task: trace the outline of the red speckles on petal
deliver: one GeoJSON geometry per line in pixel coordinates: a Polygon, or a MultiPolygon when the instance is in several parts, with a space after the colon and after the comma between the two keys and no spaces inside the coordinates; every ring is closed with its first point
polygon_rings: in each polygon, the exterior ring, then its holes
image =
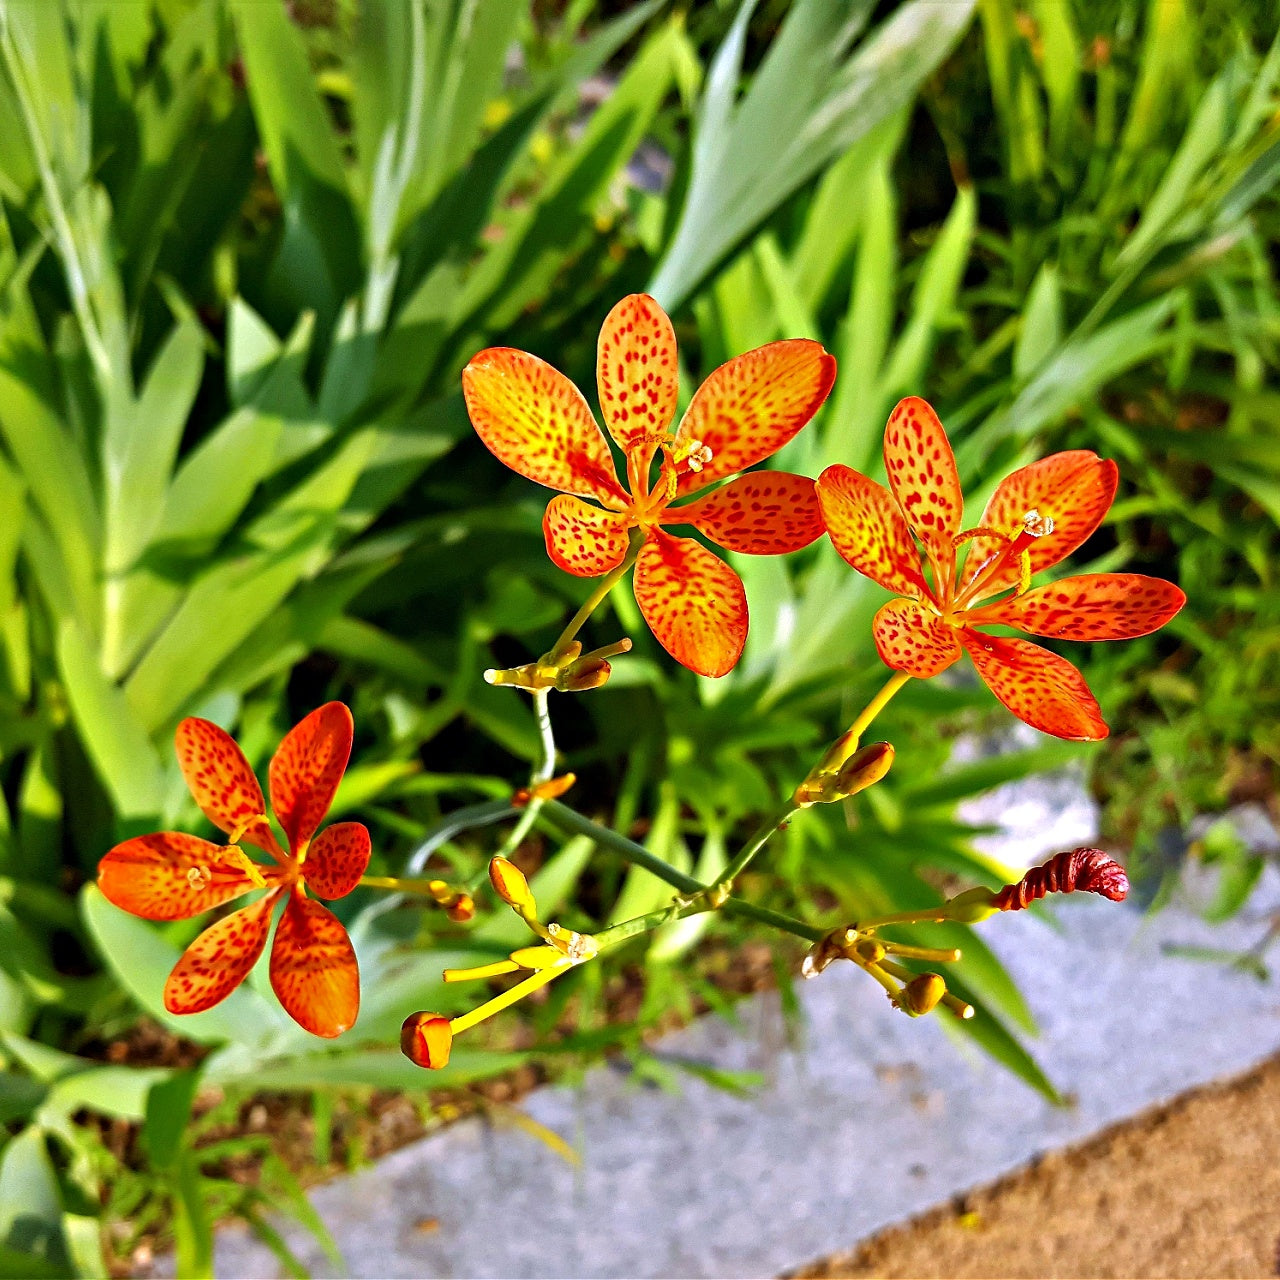
{"type": "Polygon", "coordinates": [[[549,364],[525,352],[507,348],[491,348],[478,353],[462,372],[464,396],[473,426],[489,450],[507,466],[533,481],[564,492],[591,496],[617,505],[625,501],[607,444],[584,398],[571,381],[549,364]]]}
{"type": "MultiPolygon", "coordinates": [[[[218,845],[184,833],[161,832],[132,838],[112,848],[99,862],[98,887],[111,902],[135,915],[154,920],[189,919],[255,888],[255,883],[245,871],[246,855],[237,848],[218,845]]],[[[261,871],[268,879],[278,875],[276,867],[261,867],[261,871]]]]}
{"type": "Polygon", "coordinates": [[[555,564],[571,574],[587,577],[604,575],[622,562],[628,548],[628,532],[631,522],[625,515],[595,507],[575,497],[561,495],[551,500],[544,515],[543,528],[548,554],[555,564]]]}
{"type": "Polygon", "coordinates": [[[342,898],[355,888],[367,869],[371,853],[371,840],[367,828],[357,821],[332,824],[319,834],[310,845],[302,867],[302,876],[306,884],[317,896],[331,900],[342,898]]]}
{"type": "Polygon", "coordinates": [[[1065,739],[1087,741],[1104,739],[1109,731],[1098,706],[1082,675],[1070,662],[1026,640],[991,636],[967,629],[961,633],[962,642],[982,678],[998,699],[1016,716],[1040,731],[1065,739]]]}
{"type": "Polygon", "coordinates": [[[910,526],[928,554],[934,568],[935,582],[950,582],[954,576],[955,556],[954,535],[960,532],[963,510],[963,498],[953,452],[944,430],[931,405],[918,397],[906,397],[895,407],[888,421],[884,441],[884,457],[889,486],[910,526]]]}
{"type": "Polygon", "coordinates": [[[330,702],[308,715],[286,735],[272,759],[268,777],[273,809],[290,842],[290,852],[295,853],[314,833],[327,812],[345,770],[350,754],[353,736],[353,722],[349,709],[341,702],[330,702]]]}
{"type": "Polygon", "coordinates": [[[855,569],[890,590],[908,595],[925,597],[929,594],[920,567],[920,556],[896,501],[887,489],[851,468],[839,464],[827,468],[815,484],[827,530],[837,551],[855,569]]]}
{"type": "Polygon", "coordinates": [[[207,720],[189,717],[180,723],[175,734],[175,749],[181,771],[194,799],[206,816],[221,830],[268,852],[278,852],[278,845],[265,819],[265,804],[259,783],[238,744],[222,728],[207,720]]]}
{"type": "Polygon", "coordinates": [[[972,625],[998,623],[1043,636],[1086,641],[1129,639],[1148,634],[1166,624],[1185,603],[1185,594],[1172,583],[1143,575],[1115,573],[1069,577],[968,613],[967,619],[972,625]]]}
{"type": "Polygon", "coordinates": [[[684,506],[668,508],[663,515],[663,524],[691,524],[713,541],[730,550],[752,554],[781,554],[804,548],[820,536],[824,528],[813,480],[806,477],[782,472],[759,471],[739,477],[722,488],[684,506]]]}
{"type": "Polygon", "coordinates": [[[714,554],[692,539],[675,538],[653,529],[637,560],[634,583],[636,597],[644,616],[660,643],[676,660],[699,674],[717,677],[726,674],[740,658],[748,630],[748,614],[744,588],[737,574],[714,554]]]}
{"type": "MultiPolygon", "coordinates": [[[[1118,481],[1118,469],[1112,461],[1083,450],[1061,452],[1017,470],[1000,483],[988,503],[979,524],[1009,536],[1021,530],[1028,511],[1053,521],[1053,531],[1030,542],[1027,549],[1033,574],[1059,562],[1076,550],[1098,527],[1113,502],[1118,481]]],[[[967,585],[1005,545],[1002,539],[984,536],[973,539],[961,577],[961,586],[967,585]]],[[[1019,584],[1020,565],[1016,558],[983,586],[982,595],[990,595],[1019,584]]]]}
{"type": "Polygon", "coordinates": [[[742,471],[770,456],[788,442],[812,417],[828,395],[835,378],[835,360],[816,342],[798,339],[772,343],[741,355],[719,367],[705,380],[692,399],[677,431],[678,444],[697,439],[713,453],[701,472],[681,476],[680,493],[689,493],[717,479],[742,471]]]}
{"type": "Polygon", "coordinates": [[[605,320],[599,336],[597,358],[597,379],[602,415],[609,430],[622,449],[629,450],[641,437],[664,434],[675,416],[678,384],[676,341],[669,318],[653,298],[643,294],[631,294],[616,304],[605,320]]]}
{"type": "Polygon", "coordinates": [[[359,1007],[359,979],[357,961],[346,930],[339,920],[323,905],[292,893],[275,934],[270,963],[271,984],[285,1011],[308,1032],[330,1038],[338,1036],[355,1022],[359,1007]]]}
{"type": "Polygon", "coordinates": [[[935,611],[914,600],[898,599],[887,603],[877,612],[873,624],[873,638],[882,661],[888,666],[917,678],[926,679],[938,674],[958,660],[962,652],[956,628],[944,622],[935,611]]]}
{"type": "Polygon", "coordinates": [[[275,894],[268,894],[263,899],[229,915],[200,934],[188,948],[169,975],[164,988],[164,1005],[172,1014],[191,1014],[205,1010],[225,999],[246,977],[262,952],[269,930],[275,894]]]}

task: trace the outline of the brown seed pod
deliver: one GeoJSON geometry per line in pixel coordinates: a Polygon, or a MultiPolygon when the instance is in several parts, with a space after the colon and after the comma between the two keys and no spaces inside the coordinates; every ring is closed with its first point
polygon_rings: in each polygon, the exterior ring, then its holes
{"type": "Polygon", "coordinates": [[[995,894],[992,906],[1003,911],[1024,909],[1032,902],[1052,893],[1093,892],[1114,901],[1123,901],[1128,892],[1129,884],[1124,868],[1102,850],[1086,847],[1057,854],[1039,867],[1031,869],[1017,884],[1007,885],[995,894]]]}

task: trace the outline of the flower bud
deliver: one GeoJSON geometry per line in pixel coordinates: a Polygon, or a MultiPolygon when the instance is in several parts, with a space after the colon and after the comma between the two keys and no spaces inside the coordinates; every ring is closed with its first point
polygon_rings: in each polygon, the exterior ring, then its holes
{"type": "Polygon", "coordinates": [[[840,769],[836,775],[834,789],[842,798],[854,795],[883,779],[893,764],[895,753],[894,747],[889,742],[876,742],[857,751],[840,769]]]}
{"type": "Polygon", "coordinates": [[[502,900],[523,916],[536,916],[536,903],[527,881],[522,872],[512,862],[501,856],[496,856],[491,859],[489,866],[489,877],[495,891],[502,900]]]}
{"type": "Polygon", "coordinates": [[[534,800],[554,800],[566,793],[576,783],[576,775],[571,772],[531,786],[517,789],[512,796],[512,806],[518,808],[525,807],[534,800]]]}
{"type": "Polygon", "coordinates": [[[930,972],[919,975],[906,984],[899,999],[899,1005],[909,1016],[916,1017],[926,1014],[936,1007],[946,993],[946,985],[941,975],[930,972]]]}
{"type": "Polygon", "coordinates": [[[402,1052],[416,1065],[429,1069],[439,1069],[448,1064],[453,1036],[450,1021],[441,1015],[425,1011],[419,1011],[410,1015],[402,1025],[400,1041],[402,1052]]]}
{"type": "Polygon", "coordinates": [[[562,692],[583,692],[602,687],[611,676],[611,664],[606,660],[598,658],[590,658],[576,662],[557,676],[555,687],[562,692]]]}
{"type": "Polygon", "coordinates": [[[468,893],[459,893],[452,903],[448,905],[446,912],[450,920],[460,923],[468,922],[474,918],[475,912],[475,906],[473,898],[468,893]]]}

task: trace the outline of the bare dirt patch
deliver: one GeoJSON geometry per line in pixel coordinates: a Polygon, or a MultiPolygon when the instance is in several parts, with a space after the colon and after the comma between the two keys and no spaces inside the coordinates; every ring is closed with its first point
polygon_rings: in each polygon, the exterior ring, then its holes
{"type": "Polygon", "coordinates": [[[1112,1128],[1079,1147],[1051,1153],[1024,1170],[876,1236],[848,1254],[837,1255],[792,1273],[798,1277],[1274,1277],[1280,1275],[1280,1056],[1242,1078],[1200,1089],[1112,1128]]]}

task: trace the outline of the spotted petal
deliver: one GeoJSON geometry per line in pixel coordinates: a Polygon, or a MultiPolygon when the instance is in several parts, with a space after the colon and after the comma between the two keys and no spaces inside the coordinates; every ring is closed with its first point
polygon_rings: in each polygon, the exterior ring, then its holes
{"type": "Polygon", "coordinates": [[[931,678],[949,667],[960,658],[962,651],[956,628],[945,623],[935,611],[912,599],[897,599],[887,603],[878,611],[873,622],[873,637],[880,657],[887,666],[921,679],[931,678]]]}
{"type": "Polygon", "coordinates": [[[193,1014],[212,1007],[227,997],[246,977],[262,953],[269,930],[276,894],[268,894],[263,899],[229,915],[208,928],[192,942],[169,975],[164,988],[165,1008],[174,1014],[193,1014]]]}
{"type": "Polygon", "coordinates": [[[1109,731],[1098,706],[1082,675],[1069,661],[1024,639],[998,637],[967,629],[961,633],[962,642],[982,678],[998,699],[1016,716],[1040,731],[1068,740],[1089,741],[1107,738],[1109,731]]]}
{"type": "Polygon", "coordinates": [[[343,924],[322,904],[295,893],[291,895],[276,932],[270,963],[270,983],[286,1012],[306,1030],[318,1036],[330,1038],[338,1036],[354,1024],[359,1010],[359,976],[355,954],[343,924]]]}
{"type": "Polygon", "coordinates": [[[186,718],[179,724],[175,734],[175,750],[182,774],[196,803],[215,826],[237,839],[276,855],[281,851],[266,819],[266,807],[261,788],[246,757],[232,737],[215,723],[199,718],[186,718]]]}
{"type": "Polygon", "coordinates": [[[999,623],[1041,636],[1088,641],[1128,639],[1148,634],[1166,624],[1185,603],[1185,594],[1171,582],[1142,575],[1117,573],[1082,575],[1066,578],[969,612],[966,620],[972,624],[999,623]]]}
{"type": "Polygon", "coordinates": [[[627,553],[629,521],[625,515],[596,507],[576,497],[561,495],[551,499],[544,516],[543,529],[548,555],[558,567],[576,576],[592,577],[607,573],[621,563],[627,553]]]}
{"type": "Polygon", "coordinates": [[[920,556],[903,515],[890,492],[879,484],[849,467],[837,464],[827,468],[815,484],[826,528],[837,551],[853,568],[892,591],[912,596],[928,596],[928,591],[920,566],[920,556]]]}
{"type": "Polygon", "coordinates": [[[290,842],[290,851],[295,854],[315,832],[328,810],[346,767],[352,746],[353,724],[351,713],[342,702],[330,702],[314,711],[291,729],[281,743],[270,763],[268,778],[273,809],[290,842]]]}
{"type": "Polygon", "coordinates": [[[654,529],[638,557],[635,573],[635,593],[643,615],[660,643],[676,660],[699,674],[716,677],[726,674],[736,664],[744,646],[749,626],[745,590],[736,572],[695,540],[673,537],[654,529]]]}
{"type": "Polygon", "coordinates": [[[563,492],[590,496],[618,505],[626,499],[617,482],[610,450],[583,396],[568,378],[536,356],[510,348],[491,348],[476,354],[461,374],[464,396],[473,426],[486,446],[505,465],[535,482],[563,492]]]}
{"type": "Polygon", "coordinates": [[[676,342],[670,319],[654,299],[646,294],[631,294],[617,303],[607,316],[599,336],[597,355],[597,376],[600,405],[605,424],[618,444],[627,452],[640,445],[642,438],[665,434],[673,420],[677,406],[678,376],[676,342]]]}
{"type": "Polygon", "coordinates": [[[331,900],[342,898],[355,888],[367,869],[371,852],[371,840],[367,828],[359,822],[344,822],[330,825],[317,836],[311,844],[303,864],[303,877],[307,885],[317,896],[331,900]]]}
{"type": "Polygon", "coordinates": [[[279,874],[274,867],[257,868],[238,847],[215,844],[184,833],[163,832],[135,837],[112,848],[99,862],[98,885],[110,902],[135,915],[152,920],[189,919],[264,884],[263,872],[269,877],[279,874]]]}
{"type": "MultiPolygon", "coordinates": [[[[1053,530],[1029,543],[1028,553],[1033,574],[1060,562],[1078,548],[1099,526],[1114,499],[1119,473],[1115,463],[1082,449],[1057,453],[1013,472],[996,488],[979,522],[980,526],[1010,537],[1022,530],[1025,516],[1032,511],[1053,521],[1053,530]]],[[[969,585],[1006,543],[1001,537],[981,536],[972,541],[961,577],[961,586],[969,585]]],[[[981,587],[980,596],[990,595],[1019,583],[1020,564],[1014,559],[981,587]]]]}
{"type": "Polygon", "coordinates": [[[749,468],[782,448],[811,418],[827,397],[835,378],[836,362],[817,342],[799,339],[771,343],[732,359],[711,373],[694,395],[677,431],[678,445],[697,439],[712,453],[701,472],[681,476],[680,492],[689,493],[712,481],[749,468]]]}
{"type": "Polygon", "coordinates": [[[786,472],[758,471],[739,477],[723,487],[684,506],[668,508],[663,516],[663,524],[690,524],[725,549],[752,554],[781,554],[804,548],[822,534],[824,527],[813,480],[786,472]]]}
{"type": "Polygon", "coordinates": [[[935,584],[950,583],[954,576],[955,554],[954,535],[960,532],[963,513],[963,497],[954,455],[943,427],[931,406],[919,397],[906,397],[895,407],[888,421],[884,441],[884,459],[890,488],[917,539],[925,549],[934,568],[935,584]]]}

